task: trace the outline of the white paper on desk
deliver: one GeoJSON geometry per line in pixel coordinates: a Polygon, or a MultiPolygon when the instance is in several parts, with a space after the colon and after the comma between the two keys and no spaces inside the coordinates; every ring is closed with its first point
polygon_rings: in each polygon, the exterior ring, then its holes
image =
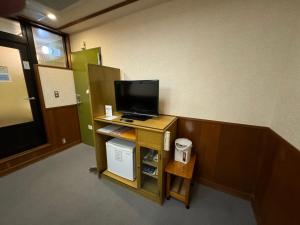
{"type": "Polygon", "coordinates": [[[106,133],[110,133],[121,128],[123,126],[113,124],[111,125],[109,125],[104,127],[97,130],[98,131],[106,133]]]}
{"type": "Polygon", "coordinates": [[[110,117],[106,117],[103,119],[108,120],[112,120],[118,118],[118,116],[108,116],[110,117]]]}

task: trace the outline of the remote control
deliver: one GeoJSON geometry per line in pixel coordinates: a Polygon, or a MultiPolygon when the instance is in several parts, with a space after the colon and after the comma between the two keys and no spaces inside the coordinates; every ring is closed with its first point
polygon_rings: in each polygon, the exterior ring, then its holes
{"type": "Polygon", "coordinates": [[[127,122],[133,122],[133,120],[131,119],[127,119],[123,118],[120,120],[127,122]]]}

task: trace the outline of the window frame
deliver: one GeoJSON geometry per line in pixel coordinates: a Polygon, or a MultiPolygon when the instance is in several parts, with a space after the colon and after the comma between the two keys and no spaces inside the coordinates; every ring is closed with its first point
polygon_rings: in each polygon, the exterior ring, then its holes
{"type": "Polygon", "coordinates": [[[63,43],[65,51],[66,63],[66,67],[58,67],[61,68],[67,68],[71,69],[72,68],[71,59],[71,50],[70,46],[69,35],[68,34],[55,29],[32,21],[22,17],[3,17],[6,19],[12,20],[16,21],[20,23],[22,32],[22,36],[19,36],[12,34],[0,31],[0,35],[2,40],[11,41],[18,43],[26,44],[28,47],[29,53],[33,64],[38,64],[35,48],[32,30],[32,27],[40,28],[58,35],[62,36],[63,40],[63,43]]]}
{"type": "Polygon", "coordinates": [[[20,24],[21,29],[22,33],[22,36],[20,36],[9,33],[2,31],[0,31],[0,35],[2,40],[8,41],[12,41],[18,43],[27,44],[27,38],[26,31],[24,25],[21,21],[14,18],[10,18],[4,17],[2,18],[10,20],[21,23],[20,24]]]}
{"type": "Polygon", "coordinates": [[[31,25],[30,28],[30,38],[33,45],[34,55],[36,59],[36,64],[39,64],[37,58],[33,33],[33,28],[42,29],[46,31],[57,35],[62,37],[62,39],[64,51],[65,58],[66,62],[66,66],[54,66],[45,64],[41,64],[41,65],[45,65],[54,67],[63,68],[70,68],[69,60],[67,51],[66,40],[66,35],[60,32],[54,31],[50,29],[48,29],[44,27],[35,25],[31,25]]]}

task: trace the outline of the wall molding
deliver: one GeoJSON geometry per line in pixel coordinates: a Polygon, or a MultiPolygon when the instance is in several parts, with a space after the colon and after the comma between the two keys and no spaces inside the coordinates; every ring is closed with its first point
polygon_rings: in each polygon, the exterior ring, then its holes
{"type": "Polygon", "coordinates": [[[83,22],[85,21],[93,18],[107,13],[123,7],[124,7],[128,5],[136,2],[140,0],[125,0],[125,1],[118,3],[104,9],[100,10],[96,12],[70,22],[59,27],[56,29],[61,30],[70,27],[83,22]]]}

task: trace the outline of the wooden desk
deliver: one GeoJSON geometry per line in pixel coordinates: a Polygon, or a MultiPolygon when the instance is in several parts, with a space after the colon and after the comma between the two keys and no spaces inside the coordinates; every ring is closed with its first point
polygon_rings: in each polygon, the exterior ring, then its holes
{"type": "Polygon", "coordinates": [[[114,81],[120,79],[120,71],[119,69],[95,65],[88,65],[90,98],[93,122],[93,129],[97,167],[97,171],[100,177],[107,178],[120,184],[142,195],[159,203],[162,203],[165,197],[164,186],[165,188],[164,170],[172,154],[172,151],[164,151],[164,136],[167,131],[171,133],[170,142],[172,147],[176,136],[177,122],[177,118],[173,116],[162,115],[143,121],[134,120],[133,122],[126,122],[121,119],[119,114],[114,111],[116,109],[114,87],[114,81]],[[135,169],[136,179],[131,181],[110,172],[107,167],[106,146],[106,142],[113,138],[118,138],[130,141],[135,143],[135,169]],[[125,132],[111,132],[107,133],[100,130],[110,125],[118,125],[125,128],[125,132]],[[111,120],[105,116],[105,105],[112,105],[113,113],[117,117],[111,120]],[[150,167],[154,168],[155,172],[147,172],[150,167]],[[154,153],[155,157],[148,157],[150,153],[154,153]]]}
{"type": "Polygon", "coordinates": [[[134,120],[132,123],[124,122],[118,117],[112,120],[106,119],[106,116],[98,116],[94,118],[94,133],[96,152],[97,167],[99,175],[117,182],[122,185],[130,188],[134,191],[159,203],[162,203],[165,197],[164,189],[165,185],[164,177],[163,175],[165,166],[166,166],[170,158],[170,151],[164,151],[164,135],[167,130],[171,133],[171,142],[173,144],[176,136],[177,118],[174,117],[162,115],[157,118],[150,119],[146,121],[138,121],[134,120]],[[123,178],[107,170],[106,149],[105,143],[112,138],[117,138],[127,140],[135,143],[135,169],[136,179],[132,181],[123,178]],[[118,125],[124,128],[125,132],[119,133],[111,133],[113,132],[106,133],[98,129],[100,129],[112,124],[118,125]],[[149,152],[155,152],[157,155],[157,161],[147,161],[145,158],[149,152]],[[149,166],[156,169],[156,174],[148,174],[143,171],[143,168],[149,166]]]}
{"type": "Polygon", "coordinates": [[[167,199],[170,199],[170,196],[175,198],[185,203],[186,208],[188,209],[189,207],[190,187],[193,175],[194,168],[196,159],[196,155],[193,155],[190,160],[189,163],[185,164],[178,162],[173,160],[169,162],[165,169],[165,171],[167,174],[167,183],[166,192],[167,199]],[[171,175],[175,176],[175,177],[172,183],[172,188],[171,185],[171,175]]]}

